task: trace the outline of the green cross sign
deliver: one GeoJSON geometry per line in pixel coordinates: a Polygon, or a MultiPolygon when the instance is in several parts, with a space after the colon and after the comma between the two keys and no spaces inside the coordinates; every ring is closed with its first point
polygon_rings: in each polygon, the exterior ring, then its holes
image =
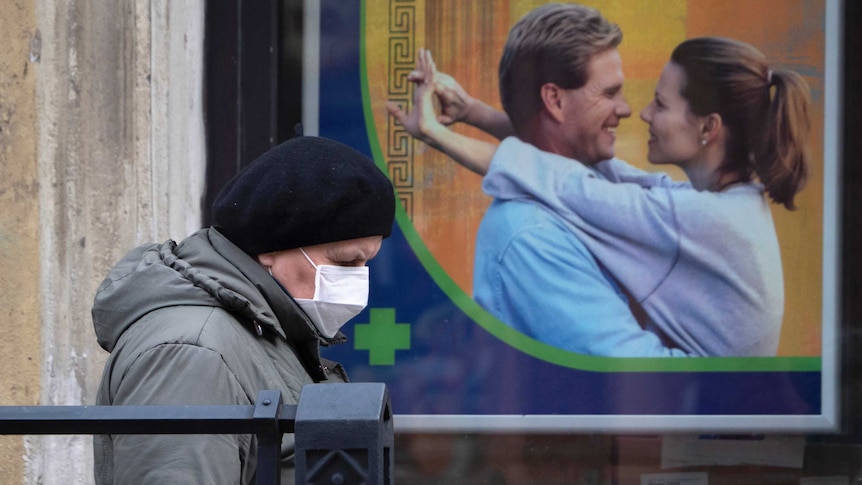
{"type": "Polygon", "coordinates": [[[395,350],[408,350],[411,346],[411,325],[407,323],[395,323],[395,308],[371,308],[370,313],[370,324],[355,324],[354,329],[355,350],[369,350],[369,365],[395,365],[395,350]]]}

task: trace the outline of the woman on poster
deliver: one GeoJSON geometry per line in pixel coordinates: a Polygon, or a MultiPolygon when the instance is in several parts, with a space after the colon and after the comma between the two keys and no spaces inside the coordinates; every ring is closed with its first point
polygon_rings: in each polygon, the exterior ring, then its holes
{"type": "Polygon", "coordinates": [[[515,138],[507,115],[469,96],[450,76],[437,72],[429,52],[422,50],[413,79],[418,83],[414,108],[408,115],[391,105],[388,110],[417,138],[442,151],[466,167],[484,176],[483,191],[498,199],[532,198],[566,219],[571,229],[635,300],[666,339],[692,356],[768,356],[777,354],[784,304],[783,275],[778,242],[765,193],[774,202],[794,210],[793,199],[807,179],[807,143],[810,101],[807,84],[795,71],[770,70],[764,56],[753,46],[734,40],[714,37],[687,40],[675,48],[658,81],[654,99],[639,115],[649,126],[649,163],[678,165],[690,180],[675,182],[667,175],[642,171],[614,158],[591,167],[538,149],[515,138]],[[462,120],[503,140],[499,146],[460,135],[442,125],[462,120]],[[442,106],[439,118],[432,105],[435,92],[442,106]]]}

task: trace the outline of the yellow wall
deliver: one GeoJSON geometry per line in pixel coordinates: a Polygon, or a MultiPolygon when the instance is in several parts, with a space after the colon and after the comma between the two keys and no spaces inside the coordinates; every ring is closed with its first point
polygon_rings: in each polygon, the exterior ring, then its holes
{"type": "MultiPolygon", "coordinates": [[[[35,66],[30,60],[30,48],[35,30],[34,2],[5,2],[0,17],[0,132],[0,384],[0,405],[35,405],[39,399],[41,354],[40,349],[41,322],[39,304],[40,263],[39,258],[39,218],[37,164],[35,66]]],[[[21,483],[24,465],[21,457],[25,454],[22,436],[0,436],[0,483],[21,483]]]]}

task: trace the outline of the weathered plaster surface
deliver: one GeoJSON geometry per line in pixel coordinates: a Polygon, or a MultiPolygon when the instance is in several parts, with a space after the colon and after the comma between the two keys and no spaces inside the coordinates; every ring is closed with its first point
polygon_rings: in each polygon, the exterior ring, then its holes
{"type": "MultiPolygon", "coordinates": [[[[25,0],[6,1],[3,5],[0,21],[0,137],[0,383],[0,404],[33,405],[39,400],[41,351],[40,341],[39,270],[39,220],[36,139],[36,80],[39,65],[30,60],[31,42],[37,48],[36,18],[32,2],[25,0]]],[[[19,436],[2,436],[0,440],[0,483],[20,483],[24,466],[21,458],[24,454],[23,438],[19,436]]]]}
{"type": "MultiPolygon", "coordinates": [[[[2,318],[7,330],[0,339],[3,382],[19,382],[16,394],[0,394],[4,398],[29,399],[28,404],[61,405],[92,404],[107,354],[97,346],[89,313],[94,293],[110,267],[128,250],[144,241],[180,238],[199,225],[204,161],[201,95],[203,2],[155,0],[36,0],[12,2],[24,14],[10,19],[5,5],[0,21],[0,45],[21,44],[20,52],[5,47],[0,53],[0,82],[18,83],[15,93],[10,125],[25,141],[5,144],[6,131],[0,133],[3,165],[0,177],[0,235],[0,286],[18,291],[13,309],[17,318],[2,318]],[[40,44],[36,57],[30,46],[40,44]]],[[[90,436],[50,436],[0,441],[0,483],[93,483],[90,436]]],[[[5,130],[3,105],[7,90],[0,85],[0,126],[5,130]]],[[[0,304],[10,298],[4,290],[0,304]]]]}

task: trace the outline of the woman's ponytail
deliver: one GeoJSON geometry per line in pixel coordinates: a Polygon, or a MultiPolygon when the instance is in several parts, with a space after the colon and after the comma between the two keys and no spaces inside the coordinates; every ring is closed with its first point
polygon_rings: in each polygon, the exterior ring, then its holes
{"type": "Polygon", "coordinates": [[[810,96],[809,88],[800,75],[795,72],[786,70],[777,70],[770,73],[769,88],[773,90],[766,125],[765,137],[762,144],[754,155],[755,171],[769,196],[774,202],[782,204],[789,209],[795,209],[794,197],[804,186],[808,176],[809,155],[808,150],[808,135],[810,127],[810,118],[809,114],[810,96]]]}

